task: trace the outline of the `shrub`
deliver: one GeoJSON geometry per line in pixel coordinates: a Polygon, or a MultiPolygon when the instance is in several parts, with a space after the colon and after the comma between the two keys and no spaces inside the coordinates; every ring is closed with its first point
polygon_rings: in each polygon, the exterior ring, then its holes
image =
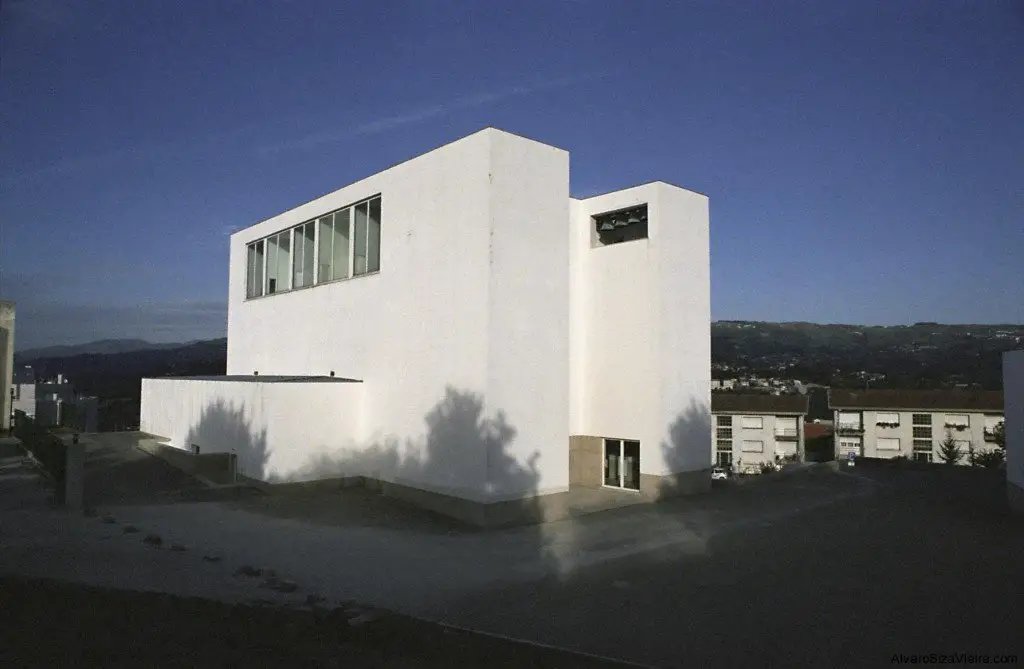
{"type": "Polygon", "coordinates": [[[996,468],[1000,466],[1005,459],[1004,452],[997,448],[996,449],[985,451],[981,451],[975,454],[974,461],[974,466],[990,468],[996,468]]]}

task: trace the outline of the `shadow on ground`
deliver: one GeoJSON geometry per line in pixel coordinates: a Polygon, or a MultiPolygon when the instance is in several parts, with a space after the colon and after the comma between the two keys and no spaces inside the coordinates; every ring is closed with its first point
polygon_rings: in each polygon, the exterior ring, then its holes
{"type": "Polygon", "coordinates": [[[181,501],[205,488],[199,481],[168,463],[136,448],[140,433],[100,433],[82,436],[86,451],[83,478],[84,505],[91,507],[109,505],[158,503],[181,501]]]}

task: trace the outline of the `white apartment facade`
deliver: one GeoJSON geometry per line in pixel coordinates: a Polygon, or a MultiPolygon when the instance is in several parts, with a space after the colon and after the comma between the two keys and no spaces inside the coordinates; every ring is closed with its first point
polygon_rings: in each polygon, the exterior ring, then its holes
{"type": "Polygon", "coordinates": [[[1004,353],[1003,364],[1005,428],[1007,494],[1010,506],[1017,513],[1024,514],[1024,349],[1004,353]]]}
{"type": "Polygon", "coordinates": [[[996,391],[923,390],[852,390],[830,389],[829,403],[834,415],[836,457],[843,460],[852,457],[888,458],[903,457],[917,461],[940,462],[940,444],[949,437],[953,438],[963,455],[958,464],[969,464],[968,454],[972,448],[976,454],[995,448],[995,429],[1003,420],[1003,393],[996,391]]]}
{"type": "Polygon", "coordinates": [[[34,418],[36,414],[36,381],[34,373],[31,367],[25,366],[14,371],[12,383],[13,393],[12,392],[13,405],[12,412],[22,411],[30,418],[34,418]]]}
{"type": "Polygon", "coordinates": [[[170,446],[202,453],[235,451],[241,473],[264,481],[291,482],[359,476],[379,481],[386,492],[476,523],[491,524],[522,514],[548,519],[563,515],[569,486],[605,487],[650,497],[707,488],[710,463],[710,294],[707,197],[660,181],[582,200],[570,197],[568,152],[489,127],[233,234],[231,239],[227,377],[143,381],[141,430],[166,438],[170,446]]]}
{"type": "Polygon", "coordinates": [[[730,393],[712,393],[712,412],[714,419],[715,464],[734,473],[758,473],[764,464],[774,464],[787,459],[804,460],[804,424],[808,410],[808,397],[800,395],[739,394],[730,393]]]}

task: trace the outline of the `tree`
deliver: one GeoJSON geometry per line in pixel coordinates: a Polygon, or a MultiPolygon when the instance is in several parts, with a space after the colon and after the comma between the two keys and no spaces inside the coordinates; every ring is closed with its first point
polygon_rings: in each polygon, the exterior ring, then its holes
{"type": "Polygon", "coordinates": [[[994,440],[997,448],[1005,454],[1005,421],[1000,421],[993,430],[994,440]]]}
{"type": "Polygon", "coordinates": [[[947,436],[939,445],[939,458],[946,464],[955,465],[961,460],[964,454],[958,443],[949,431],[947,431],[947,436]]]}
{"type": "Polygon", "coordinates": [[[1001,422],[994,428],[993,433],[995,446],[993,449],[980,452],[975,457],[973,465],[992,468],[998,467],[1005,461],[1005,430],[1004,423],[1001,422]]]}
{"type": "Polygon", "coordinates": [[[1004,452],[998,448],[988,450],[984,450],[976,454],[974,465],[980,467],[995,468],[1000,466],[1004,460],[1004,452]]]}

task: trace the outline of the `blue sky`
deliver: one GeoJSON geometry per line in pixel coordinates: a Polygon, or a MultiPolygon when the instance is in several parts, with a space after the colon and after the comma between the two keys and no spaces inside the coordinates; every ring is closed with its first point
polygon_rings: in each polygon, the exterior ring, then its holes
{"type": "Polygon", "coordinates": [[[0,32],[0,297],[18,300],[18,349],[116,336],[168,341],[224,336],[226,315],[228,233],[490,124],[571,150],[573,195],[584,196],[658,178],[709,194],[712,214],[712,300],[713,318],[890,324],[916,321],[1024,323],[1024,4],[1012,1],[700,2],[553,0],[522,2],[429,1],[352,3],[299,0],[135,1],[11,0],[2,4],[0,32]]]}

